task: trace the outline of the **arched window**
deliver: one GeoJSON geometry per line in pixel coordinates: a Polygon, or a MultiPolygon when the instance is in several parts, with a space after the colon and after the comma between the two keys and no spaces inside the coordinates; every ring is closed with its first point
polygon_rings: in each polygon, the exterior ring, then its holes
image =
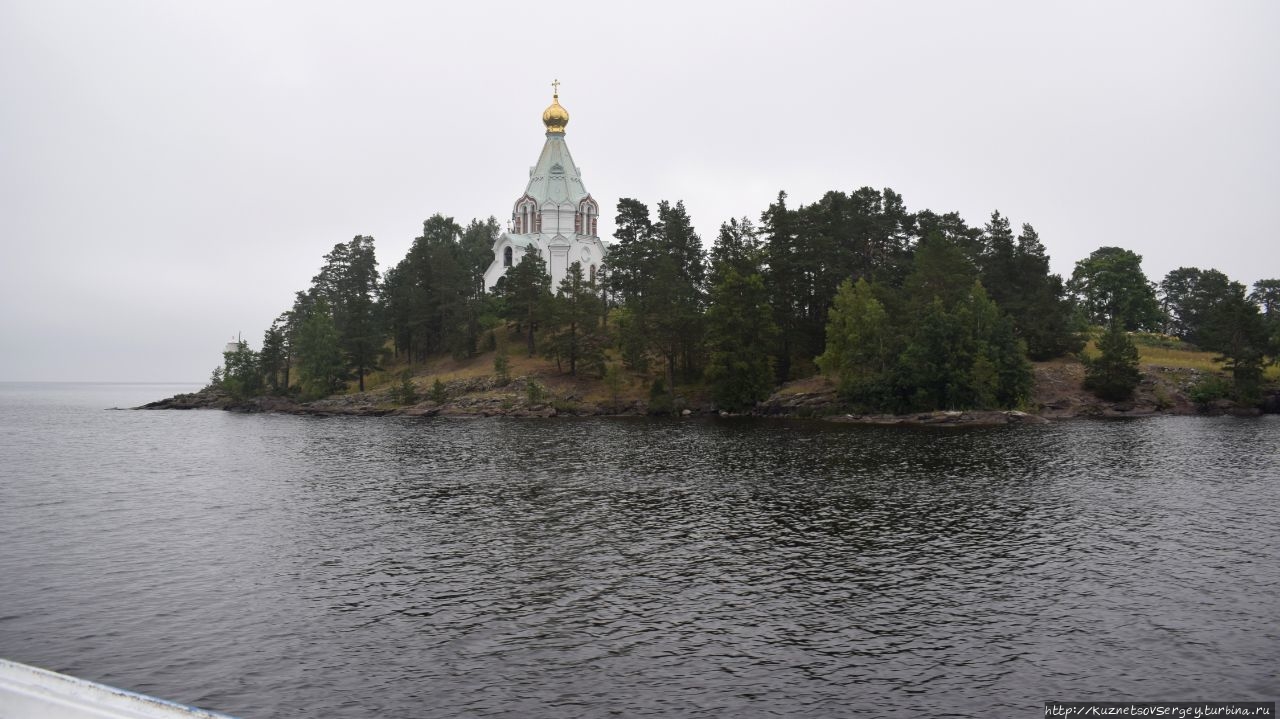
{"type": "Polygon", "coordinates": [[[599,211],[598,204],[589,195],[579,202],[575,219],[575,232],[591,236],[596,236],[596,222],[599,211]]]}
{"type": "Polygon", "coordinates": [[[503,267],[511,267],[513,255],[512,248],[509,246],[503,249],[503,267]]]}
{"type": "Polygon", "coordinates": [[[534,200],[527,195],[523,195],[515,204],[513,210],[513,225],[515,234],[525,234],[535,231],[535,226],[537,211],[537,206],[534,200]]]}
{"type": "Polygon", "coordinates": [[[596,280],[596,276],[597,270],[595,264],[590,264],[590,282],[594,284],[596,280]]]}

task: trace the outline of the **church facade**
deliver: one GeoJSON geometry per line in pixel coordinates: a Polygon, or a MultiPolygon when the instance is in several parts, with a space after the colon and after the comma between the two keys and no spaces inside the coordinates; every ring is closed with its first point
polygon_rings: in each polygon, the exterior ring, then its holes
{"type": "Polygon", "coordinates": [[[599,205],[586,189],[581,177],[580,168],[575,164],[565,141],[565,129],[569,120],[568,112],[558,103],[558,81],[552,104],[543,112],[542,121],[546,129],[544,146],[536,164],[529,170],[529,181],[523,193],[514,201],[509,227],[496,240],[493,247],[494,259],[485,274],[485,287],[491,290],[498,280],[529,251],[539,252],[550,274],[554,293],[573,262],[581,263],[584,279],[594,280],[604,259],[605,248],[598,235],[599,205]]]}

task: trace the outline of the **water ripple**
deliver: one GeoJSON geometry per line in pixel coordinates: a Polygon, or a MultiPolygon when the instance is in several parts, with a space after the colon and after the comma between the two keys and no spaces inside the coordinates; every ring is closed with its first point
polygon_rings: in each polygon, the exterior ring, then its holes
{"type": "Polygon", "coordinates": [[[97,413],[33,404],[0,410],[7,441],[0,450],[0,655],[247,717],[284,716],[972,716],[1030,715],[1045,699],[1265,699],[1276,695],[1280,471],[1275,421],[1188,418],[949,432],[762,422],[323,419],[198,413],[97,413]]]}

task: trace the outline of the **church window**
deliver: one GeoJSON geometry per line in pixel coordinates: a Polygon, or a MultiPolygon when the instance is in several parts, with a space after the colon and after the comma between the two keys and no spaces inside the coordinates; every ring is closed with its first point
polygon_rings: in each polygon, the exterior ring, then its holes
{"type": "Polygon", "coordinates": [[[597,270],[595,264],[590,264],[590,272],[589,274],[590,282],[594,284],[596,280],[596,274],[597,270]]]}
{"type": "Polygon", "coordinates": [[[537,206],[534,200],[527,195],[524,195],[518,200],[515,206],[513,214],[513,232],[517,234],[527,234],[534,231],[537,211],[537,206]]]}
{"type": "Polygon", "coordinates": [[[512,248],[509,246],[503,249],[503,267],[511,267],[513,263],[513,253],[512,248]]]}
{"type": "Polygon", "coordinates": [[[585,234],[591,236],[597,236],[597,219],[599,212],[598,204],[589,195],[579,203],[578,212],[580,219],[580,224],[575,229],[581,234],[585,234]]]}

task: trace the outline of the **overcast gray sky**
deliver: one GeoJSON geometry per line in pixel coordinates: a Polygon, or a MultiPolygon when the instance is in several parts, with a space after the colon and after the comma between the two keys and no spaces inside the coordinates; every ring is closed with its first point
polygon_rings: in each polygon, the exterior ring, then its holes
{"type": "Polygon", "coordinates": [[[780,189],[796,204],[815,202],[826,190],[893,187],[913,210],[955,211],[980,226],[994,209],[1037,228],[1060,274],[1100,245],[1134,249],[1152,281],[1179,266],[1216,267],[1242,283],[1280,275],[1280,243],[1274,220],[1280,195],[1280,2],[722,2],[566,3],[85,2],[0,0],[0,380],[205,380],[236,331],[259,347],[262,332],[316,272],[324,252],[357,234],[373,234],[382,268],[400,260],[430,214],[506,219],[544,142],[540,120],[556,77],[571,118],[566,139],[608,221],[618,198],[683,200],[708,247],[722,221],[745,214],[755,220],[780,189]]]}

